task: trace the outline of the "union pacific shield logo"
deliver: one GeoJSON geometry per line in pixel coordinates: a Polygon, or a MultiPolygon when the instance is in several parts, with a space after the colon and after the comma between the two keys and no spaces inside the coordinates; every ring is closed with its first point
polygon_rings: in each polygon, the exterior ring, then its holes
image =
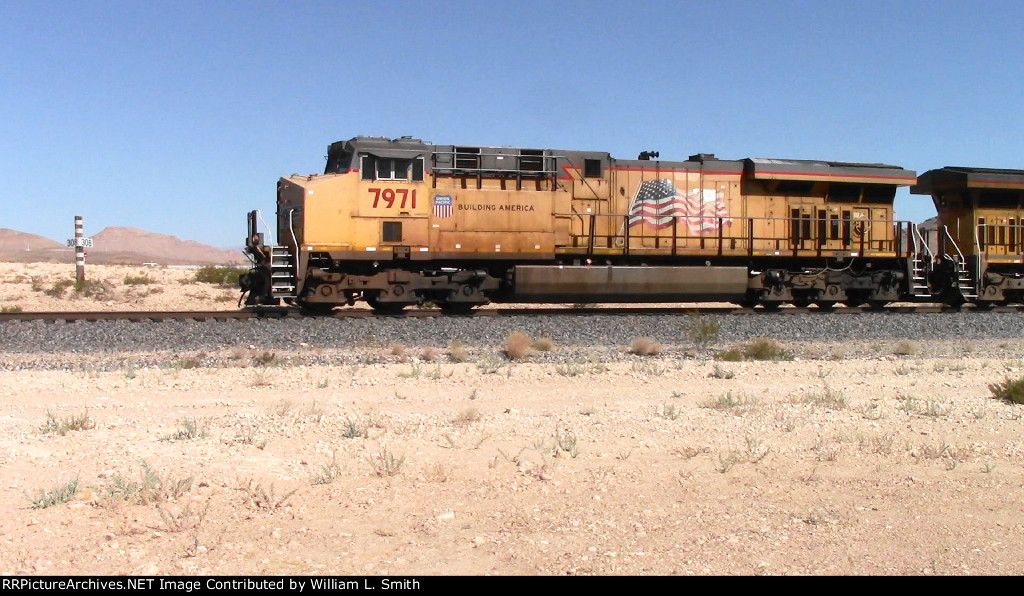
{"type": "Polygon", "coordinates": [[[433,199],[433,216],[436,218],[449,218],[452,214],[453,198],[449,195],[435,195],[433,199]]]}

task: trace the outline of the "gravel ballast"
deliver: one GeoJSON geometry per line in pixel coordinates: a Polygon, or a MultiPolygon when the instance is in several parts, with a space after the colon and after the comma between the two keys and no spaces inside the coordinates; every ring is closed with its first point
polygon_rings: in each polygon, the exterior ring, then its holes
{"type": "MultiPolygon", "coordinates": [[[[222,349],[240,345],[272,350],[286,350],[304,347],[339,349],[399,342],[414,346],[446,346],[455,339],[472,346],[498,346],[513,331],[523,331],[534,337],[547,337],[562,346],[594,347],[627,345],[636,337],[648,337],[672,347],[689,345],[689,331],[697,316],[656,315],[467,317],[354,319],[314,318],[212,322],[178,321],[136,323],[124,321],[106,321],[67,323],[30,322],[8,322],[0,326],[0,350],[9,353],[66,353],[95,354],[140,351],[185,351],[222,349]]],[[[764,337],[786,342],[908,340],[916,342],[1020,338],[1023,318],[1017,313],[984,313],[972,312],[920,314],[884,313],[851,314],[808,314],[704,315],[701,319],[721,324],[716,344],[722,345],[764,337]]]]}

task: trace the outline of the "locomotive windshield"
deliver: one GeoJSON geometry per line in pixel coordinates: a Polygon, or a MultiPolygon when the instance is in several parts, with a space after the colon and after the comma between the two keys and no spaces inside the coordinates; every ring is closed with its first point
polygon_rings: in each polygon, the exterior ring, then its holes
{"type": "Polygon", "coordinates": [[[336,173],[346,173],[351,166],[353,156],[353,152],[345,147],[341,142],[330,146],[328,152],[325,174],[336,173]]]}

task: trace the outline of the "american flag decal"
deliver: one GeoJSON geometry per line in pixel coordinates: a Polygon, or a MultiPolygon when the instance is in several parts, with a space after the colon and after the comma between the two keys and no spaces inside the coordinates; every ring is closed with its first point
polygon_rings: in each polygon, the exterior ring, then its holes
{"type": "Polygon", "coordinates": [[[732,224],[721,192],[714,189],[695,188],[685,191],[678,189],[669,178],[641,183],[633,199],[629,212],[628,223],[630,227],[643,224],[659,229],[672,226],[673,219],[678,220],[678,224],[685,224],[690,234],[699,236],[717,234],[719,230],[719,221],[723,226],[732,224]]]}
{"type": "Polygon", "coordinates": [[[453,198],[449,195],[436,195],[433,199],[433,216],[436,218],[448,218],[452,216],[453,203],[453,198]]]}

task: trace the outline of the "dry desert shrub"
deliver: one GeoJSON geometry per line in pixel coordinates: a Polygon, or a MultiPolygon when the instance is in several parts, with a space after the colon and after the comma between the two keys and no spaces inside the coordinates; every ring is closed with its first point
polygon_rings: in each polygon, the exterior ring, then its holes
{"type": "Polygon", "coordinates": [[[535,350],[543,352],[547,352],[551,351],[554,347],[553,340],[547,337],[542,337],[535,341],[532,346],[535,350]]]}
{"type": "Polygon", "coordinates": [[[382,447],[379,453],[375,455],[366,457],[377,476],[386,477],[391,477],[397,475],[405,462],[405,455],[397,456],[386,447],[382,447]]]}
{"type": "Polygon", "coordinates": [[[629,353],[642,356],[654,356],[660,354],[663,348],[661,344],[648,337],[640,337],[633,340],[630,346],[629,353]]]}
{"type": "Polygon", "coordinates": [[[458,340],[454,340],[449,344],[448,353],[448,357],[451,361],[459,363],[465,362],[469,360],[469,355],[464,345],[458,340]]]}
{"type": "Polygon", "coordinates": [[[239,277],[247,271],[244,268],[232,266],[205,266],[195,271],[194,280],[190,280],[191,281],[224,287],[237,288],[239,277]]]}
{"type": "Polygon", "coordinates": [[[453,417],[452,423],[456,425],[466,426],[478,421],[483,417],[477,408],[468,408],[461,411],[453,417]]]}
{"type": "Polygon", "coordinates": [[[144,274],[140,275],[133,275],[129,274],[124,277],[123,282],[124,285],[148,285],[156,283],[157,281],[144,274]]]}
{"type": "Polygon", "coordinates": [[[994,383],[989,385],[989,388],[995,398],[1011,403],[1018,404],[1024,404],[1024,377],[1013,379],[1008,378],[1001,383],[994,383]]]}
{"type": "Polygon", "coordinates": [[[208,436],[208,432],[204,425],[194,418],[183,418],[179,423],[179,428],[174,432],[160,438],[163,441],[182,441],[205,438],[208,436]]]}
{"type": "Polygon", "coordinates": [[[706,350],[717,341],[720,330],[720,323],[715,319],[706,319],[698,315],[690,321],[688,328],[688,334],[691,340],[698,349],[702,350],[706,350]]]}
{"type": "Polygon", "coordinates": [[[48,410],[46,413],[47,419],[40,431],[46,434],[56,434],[64,437],[69,431],[80,431],[89,430],[95,428],[95,422],[90,418],[87,409],[81,415],[73,415],[62,418],[58,418],[55,414],[48,410]]]}
{"type": "Polygon", "coordinates": [[[533,341],[531,337],[522,331],[515,331],[506,338],[504,344],[504,354],[511,360],[521,359],[529,355],[533,341]]]}
{"type": "Polygon", "coordinates": [[[69,481],[52,489],[38,492],[34,495],[29,496],[33,508],[42,509],[69,502],[78,494],[79,488],[79,479],[77,477],[69,481]]]}
{"type": "Polygon", "coordinates": [[[64,298],[66,292],[70,287],[74,292],[74,297],[79,297],[90,298],[96,300],[106,300],[112,298],[114,294],[114,289],[111,284],[103,280],[94,280],[88,279],[79,281],[64,279],[56,281],[50,288],[45,289],[39,284],[33,282],[33,289],[37,291],[41,291],[48,296],[56,298],[64,298]]]}
{"type": "Polygon", "coordinates": [[[114,507],[121,503],[140,505],[175,500],[191,490],[194,484],[193,476],[182,478],[161,477],[143,460],[141,464],[140,480],[135,482],[119,474],[114,474],[108,483],[100,489],[103,504],[108,507],[114,507]]]}
{"type": "Polygon", "coordinates": [[[765,338],[759,338],[751,341],[743,347],[742,353],[745,358],[752,360],[792,360],[792,356],[773,340],[765,338]]]}

